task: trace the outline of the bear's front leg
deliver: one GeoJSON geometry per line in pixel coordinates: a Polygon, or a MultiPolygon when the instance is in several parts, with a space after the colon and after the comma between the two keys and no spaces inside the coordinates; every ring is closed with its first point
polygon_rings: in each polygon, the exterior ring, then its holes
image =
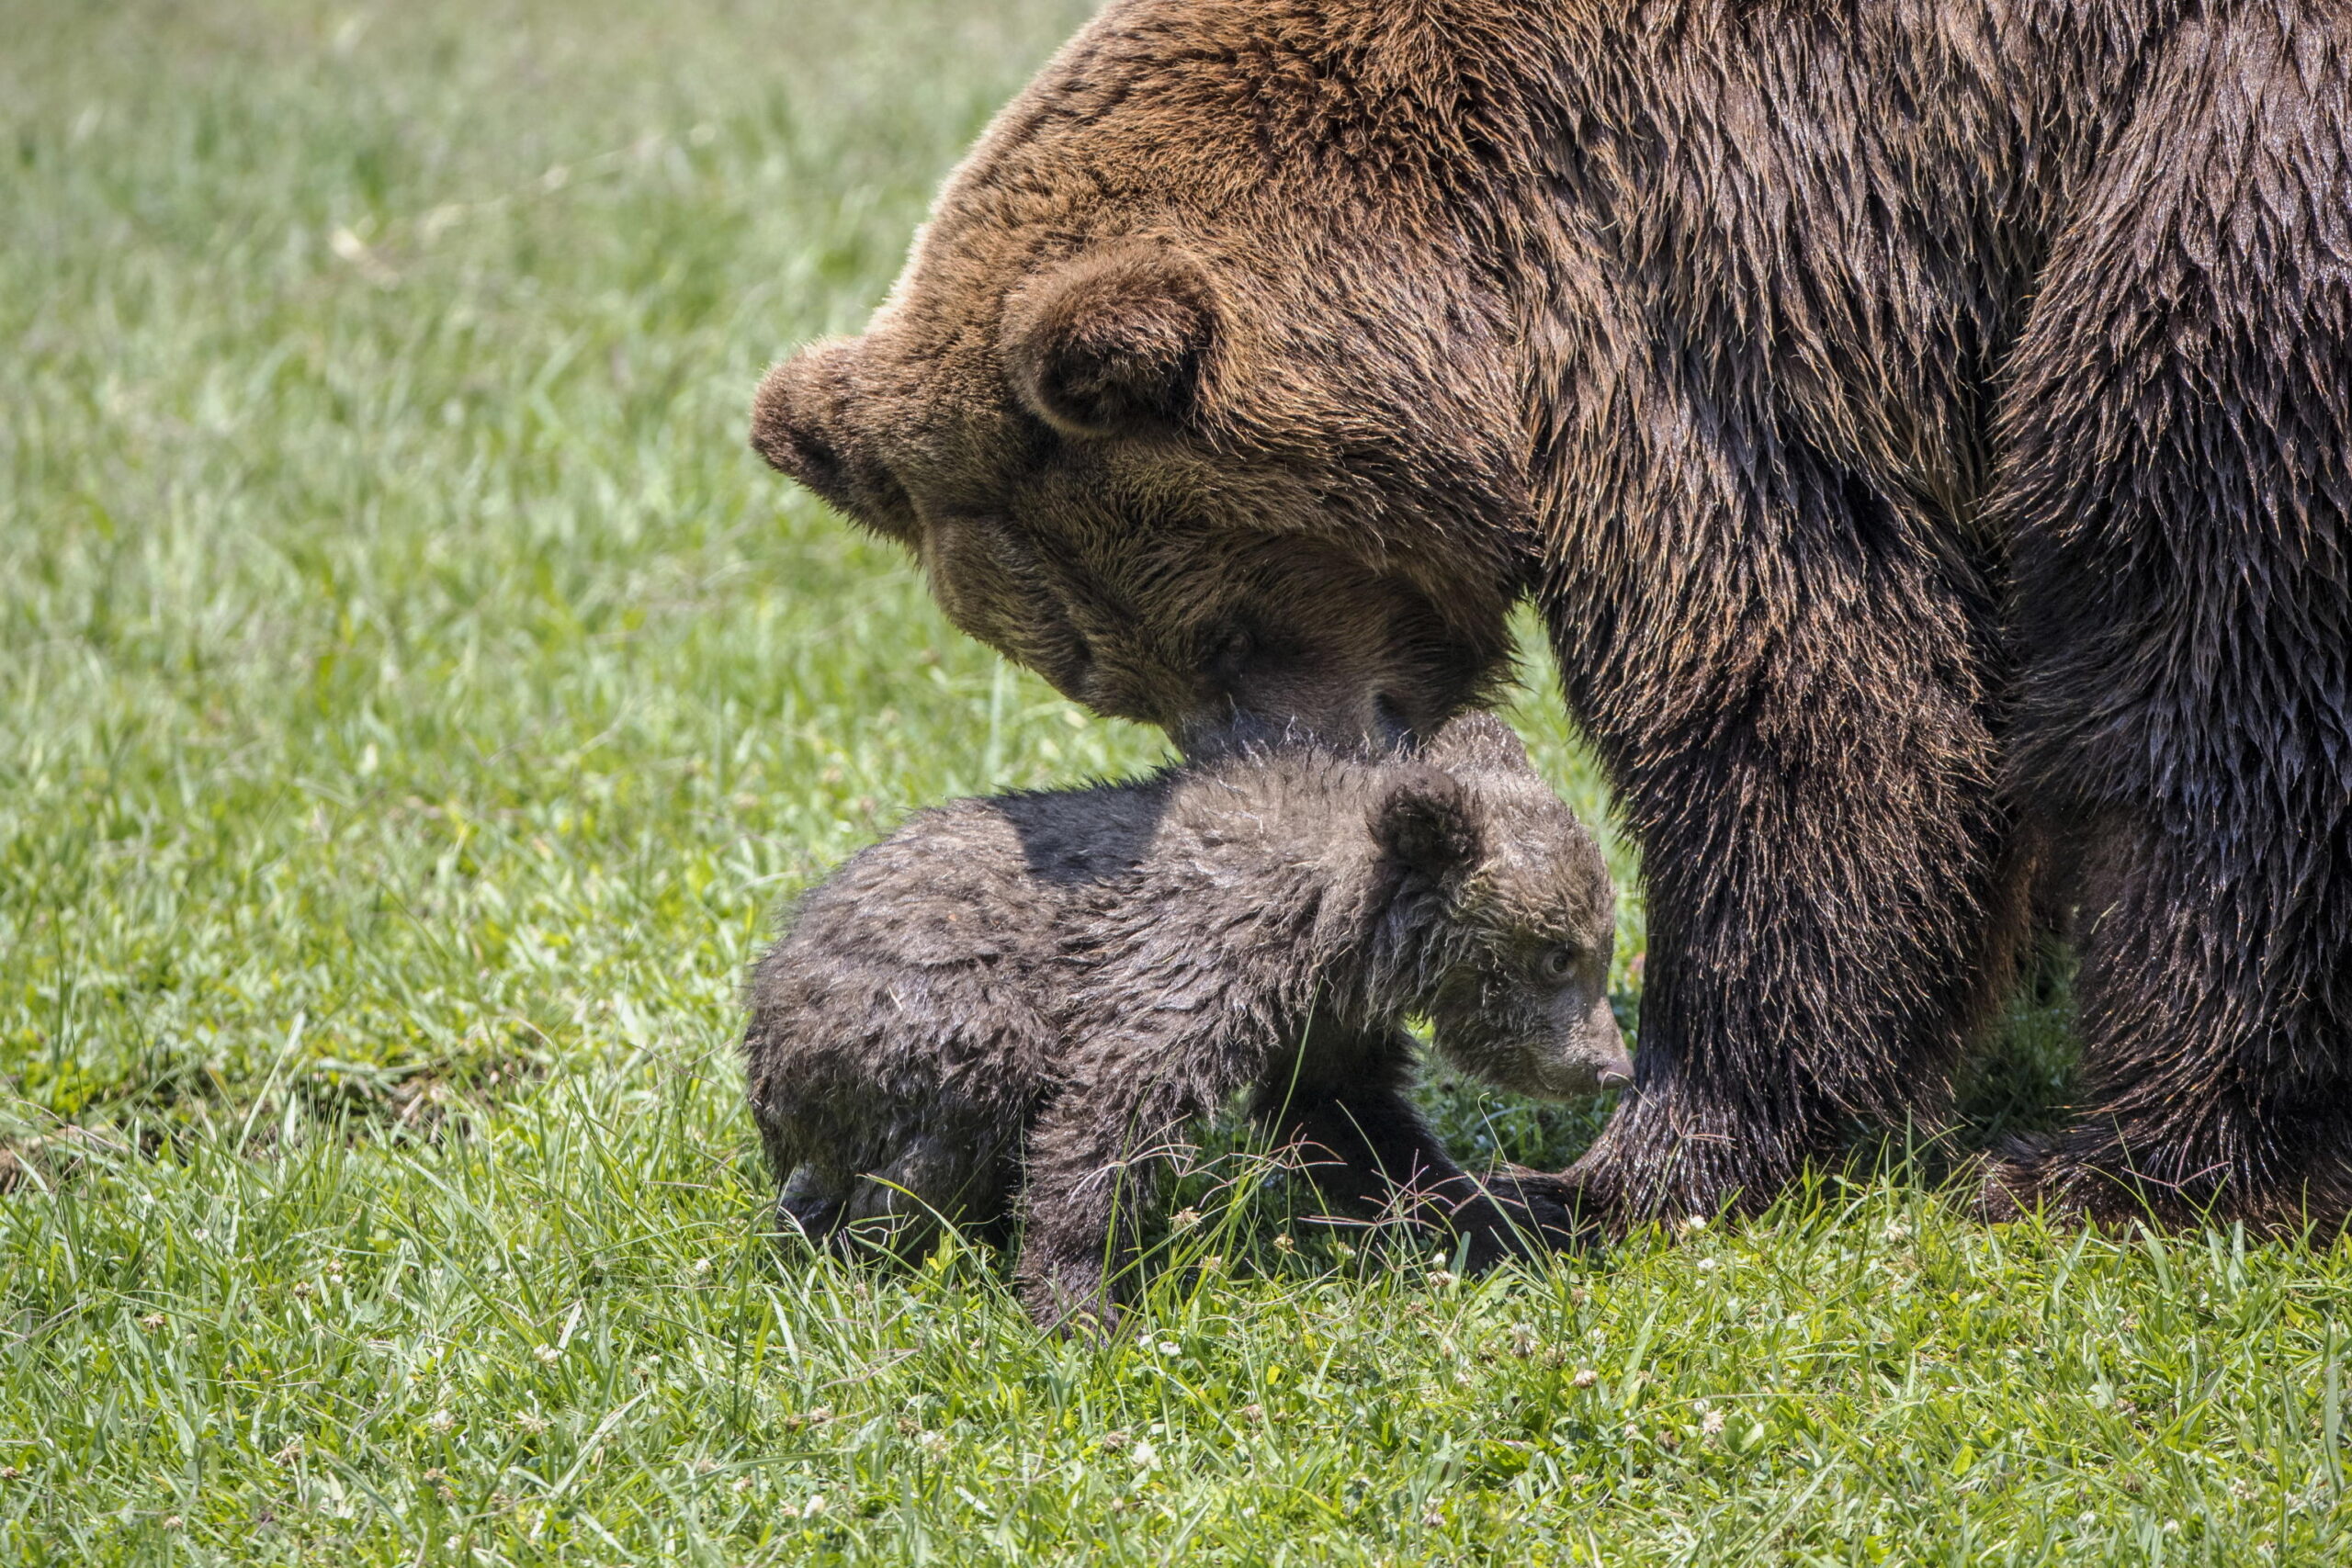
{"type": "Polygon", "coordinates": [[[1986,1196],[1996,1214],[2037,1205],[2088,1219],[2335,1233],[2352,1222],[2352,266],[2345,259],[2352,85],[2342,65],[2343,8],[2309,6],[2278,13],[2222,7],[2175,30],[2141,72],[2141,103],[2075,192],[2076,206],[2042,270],[2000,419],[2010,435],[2000,481],[2013,544],[2013,637],[2021,666],[2013,750],[2019,800],[2071,858],[2078,897],[2076,989],[2086,1080],[2077,1126],[1999,1168],[1986,1196]],[[2328,38],[2334,68],[2312,70],[2313,37],[2328,38]]]}
{"type": "MultiPolygon", "coordinates": [[[[1953,1056],[2006,974],[2022,920],[1989,729],[1976,705],[1964,608],[1917,566],[1871,560],[1858,519],[1838,520],[1826,490],[1810,500],[1820,516],[1780,519],[1766,534],[1843,528],[1860,536],[1713,582],[1720,607],[1640,601],[1629,608],[1677,617],[1671,629],[1616,617],[1635,651],[1595,648],[1554,619],[1571,700],[1609,765],[1623,813],[1643,844],[1649,939],[1634,1088],[1567,1180],[1580,1215],[1613,1232],[1653,1220],[1761,1209],[1857,1119],[1888,1123],[1938,1110],[1953,1056]]],[[[1733,553],[1777,548],[1768,538],[1690,547],[1733,553]]]]}

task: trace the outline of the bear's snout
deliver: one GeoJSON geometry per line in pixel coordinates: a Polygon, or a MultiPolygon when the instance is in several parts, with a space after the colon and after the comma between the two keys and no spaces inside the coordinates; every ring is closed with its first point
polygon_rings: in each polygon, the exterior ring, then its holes
{"type": "Polygon", "coordinates": [[[806,487],[841,513],[877,533],[903,542],[912,538],[916,518],[906,492],[850,412],[860,394],[854,371],[862,340],[853,339],[818,344],[773,367],[763,378],[753,400],[750,445],[770,466],[806,487]]]}

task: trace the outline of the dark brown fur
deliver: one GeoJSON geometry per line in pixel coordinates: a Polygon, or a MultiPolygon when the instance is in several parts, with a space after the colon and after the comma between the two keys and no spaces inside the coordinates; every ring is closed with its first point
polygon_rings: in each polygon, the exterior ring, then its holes
{"type": "Polygon", "coordinates": [[[905,1245],[942,1220],[1001,1219],[1027,1164],[1023,1292],[1042,1320],[1113,1315],[1106,1280],[1175,1137],[1242,1088],[1278,1134],[1318,1150],[1313,1174],[1329,1197],[1358,1212],[1379,1210],[1403,1190],[1470,1236],[1474,1259],[1491,1262],[1545,1216],[1503,1208],[1455,1168],[1404,1097],[1414,1056],[1405,1014],[1429,1015],[1440,1050],[1464,1068],[1519,1092],[1562,1098],[1631,1076],[1606,993],[1614,897],[1596,847],[1501,725],[1481,715],[1448,725],[1422,761],[1377,763],[1294,747],[1175,770],[1139,783],[959,802],[922,814],[811,892],[754,976],[746,1046],[752,1103],[783,1188],[782,1215],[818,1238],[877,1228],[905,1245]]]}
{"type": "Polygon", "coordinates": [[[2075,1132],[2004,1171],[1999,1187],[2073,1211],[2342,1223],[2352,1193],[2352,13],[2329,0],[1117,0],[1011,106],[948,188],[899,289],[866,333],[780,366],[761,390],[753,440],[772,460],[916,551],[955,619],[1101,710],[1156,720],[1197,748],[1293,718],[1339,740],[1423,731],[1497,673],[1510,603],[1532,590],[1551,626],[1571,708],[1604,758],[1648,865],[1651,950],[1638,1090],[1571,1177],[1613,1219],[1765,1201],[1850,1122],[1934,1113],[1952,1058],[2007,977],[2039,844],[2079,908],[2082,1023],[2093,1091],[2075,1132]]]}

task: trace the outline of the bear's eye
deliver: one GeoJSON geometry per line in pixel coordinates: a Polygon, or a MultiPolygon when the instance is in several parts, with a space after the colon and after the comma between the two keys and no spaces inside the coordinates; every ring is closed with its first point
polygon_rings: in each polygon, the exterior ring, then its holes
{"type": "Polygon", "coordinates": [[[1540,961],[1541,972],[1546,980],[1555,983],[1565,982],[1574,974],[1581,956],[1577,950],[1570,946],[1561,945],[1546,949],[1540,961]]]}
{"type": "Polygon", "coordinates": [[[1256,639],[1247,628],[1234,628],[1219,643],[1212,661],[1216,669],[1230,673],[1242,668],[1255,650],[1256,639]]]}

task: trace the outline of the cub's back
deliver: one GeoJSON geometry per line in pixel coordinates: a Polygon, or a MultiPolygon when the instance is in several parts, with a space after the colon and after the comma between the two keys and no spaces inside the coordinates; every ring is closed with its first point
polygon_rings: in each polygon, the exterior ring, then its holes
{"type": "Polygon", "coordinates": [[[829,1083],[933,1095],[973,1077],[1027,1077],[1049,1024],[1048,966],[1077,903],[1131,871],[1149,848],[1166,791],[1160,778],[1122,784],[956,801],[915,814],[891,837],[859,852],[797,903],[783,936],[755,967],[750,985],[751,1026],[745,1043],[756,1099],[782,1074],[796,1079],[795,1099],[826,1095],[829,1083]]]}

